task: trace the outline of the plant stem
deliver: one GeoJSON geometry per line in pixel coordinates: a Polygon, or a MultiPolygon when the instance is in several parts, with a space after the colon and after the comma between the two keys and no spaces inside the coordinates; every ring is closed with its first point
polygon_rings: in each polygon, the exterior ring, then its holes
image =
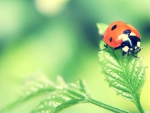
{"type": "Polygon", "coordinates": [[[139,97],[136,101],[136,105],[140,113],[145,113],[141,105],[139,97]]]}
{"type": "MultiPolygon", "coordinates": [[[[118,113],[130,113],[127,111],[125,111],[111,106],[100,102],[91,98],[89,98],[88,101],[93,104],[106,109],[113,112],[118,113]]],[[[143,113],[145,112],[140,112],[143,113]]]]}
{"type": "Polygon", "coordinates": [[[103,103],[96,100],[92,99],[86,87],[86,86],[82,80],[78,81],[80,82],[80,85],[86,96],[87,102],[91,103],[98,106],[113,112],[118,113],[129,113],[129,112],[116,108],[109,105],[103,103]]]}

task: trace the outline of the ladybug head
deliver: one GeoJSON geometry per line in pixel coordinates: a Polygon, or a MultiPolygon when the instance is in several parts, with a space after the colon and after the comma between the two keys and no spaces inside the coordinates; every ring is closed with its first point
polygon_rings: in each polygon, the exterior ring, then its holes
{"type": "Polygon", "coordinates": [[[132,53],[132,55],[135,55],[136,54],[141,50],[140,45],[140,38],[136,36],[137,35],[133,32],[130,31],[132,30],[126,29],[128,30],[124,30],[123,33],[124,34],[121,34],[118,38],[118,39],[122,39],[122,42],[120,46],[123,52],[123,55],[127,53],[132,53]]]}

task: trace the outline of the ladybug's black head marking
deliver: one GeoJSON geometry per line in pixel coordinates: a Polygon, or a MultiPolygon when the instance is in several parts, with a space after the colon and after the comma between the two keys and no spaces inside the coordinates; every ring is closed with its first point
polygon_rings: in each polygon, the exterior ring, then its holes
{"type": "Polygon", "coordinates": [[[116,29],[117,27],[116,23],[111,29],[112,30],[116,29]]]}
{"type": "Polygon", "coordinates": [[[111,38],[110,36],[109,41],[112,42],[112,37],[111,38]]]}

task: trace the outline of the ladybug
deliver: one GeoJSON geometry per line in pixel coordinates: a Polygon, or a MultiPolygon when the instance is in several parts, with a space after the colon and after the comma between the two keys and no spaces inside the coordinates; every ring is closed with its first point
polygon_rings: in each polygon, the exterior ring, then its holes
{"type": "Polygon", "coordinates": [[[130,53],[134,56],[137,57],[136,55],[141,49],[140,45],[141,41],[141,38],[139,33],[132,25],[125,23],[121,21],[118,21],[111,23],[106,30],[104,34],[104,35],[103,39],[106,44],[105,46],[107,47],[110,46],[116,50],[116,49],[120,49],[122,50],[122,54],[123,56],[127,54],[129,55],[130,53]]]}

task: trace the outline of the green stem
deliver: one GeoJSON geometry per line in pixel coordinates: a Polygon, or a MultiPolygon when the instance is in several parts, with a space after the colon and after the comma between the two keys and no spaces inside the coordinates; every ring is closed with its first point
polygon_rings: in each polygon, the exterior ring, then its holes
{"type": "Polygon", "coordinates": [[[138,109],[140,113],[145,113],[142,107],[140,102],[140,98],[137,98],[136,103],[137,109],[138,109]]]}
{"type": "MultiPolygon", "coordinates": [[[[116,113],[130,113],[130,112],[119,109],[106,104],[100,102],[91,98],[89,98],[88,101],[93,104],[108,110],[116,113]]],[[[141,113],[142,113],[142,112],[141,111],[141,113]]]]}

